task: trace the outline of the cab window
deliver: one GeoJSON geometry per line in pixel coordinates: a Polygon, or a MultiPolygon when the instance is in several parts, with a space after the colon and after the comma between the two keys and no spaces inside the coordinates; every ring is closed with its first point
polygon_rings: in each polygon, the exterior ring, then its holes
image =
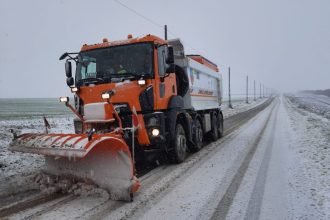
{"type": "Polygon", "coordinates": [[[165,46],[160,46],[158,49],[158,72],[160,77],[163,77],[164,76],[166,72],[165,53],[165,46]]]}

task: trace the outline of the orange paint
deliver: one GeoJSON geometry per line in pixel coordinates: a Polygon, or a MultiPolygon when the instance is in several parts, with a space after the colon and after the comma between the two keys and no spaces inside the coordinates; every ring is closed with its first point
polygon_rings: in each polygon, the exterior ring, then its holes
{"type": "Polygon", "coordinates": [[[165,44],[166,42],[166,41],[156,36],[152,35],[149,34],[141,38],[130,38],[126,40],[112,41],[108,41],[101,43],[90,45],[85,44],[81,49],[81,51],[85,51],[90,50],[102,48],[113,46],[116,46],[130,44],[148,42],[153,42],[156,44],[165,44]]]}
{"type": "Polygon", "coordinates": [[[219,72],[219,70],[216,64],[213,63],[204,57],[200,55],[188,55],[188,57],[196,61],[201,64],[206,66],[211,69],[217,72],[219,72]]]}
{"type": "MultiPolygon", "coordinates": [[[[142,110],[139,99],[140,94],[150,85],[153,87],[154,105],[154,111],[165,110],[167,109],[169,100],[172,96],[177,94],[176,83],[176,78],[174,73],[169,74],[169,76],[164,78],[164,82],[161,82],[161,78],[158,73],[158,55],[156,47],[153,54],[154,66],[154,79],[146,79],[146,84],[142,86],[138,84],[136,80],[133,80],[129,82],[113,83],[101,84],[85,86],[80,87],[77,94],[84,102],[84,104],[102,102],[107,101],[102,99],[101,95],[105,92],[112,90],[116,93],[111,97],[109,101],[114,104],[119,103],[127,103],[131,111],[134,105],[138,113],[142,110]],[[162,83],[165,91],[162,97],[160,93],[162,83]]],[[[146,35],[145,37],[139,38],[128,38],[127,40],[117,41],[104,41],[102,43],[91,45],[84,45],[80,51],[84,51],[114,46],[147,42],[152,42],[159,45],[166,44],[166,41],[158,37],[151,35],[146,35]]],[[[140,145],[145,146],[150,145],[150,140],[144,125],[143,114],[138,114],[138,118],[140,126],[137,132],[137,138],[140,145]]],[[[106,116],[110,118],[114,116],[106,116]]]]}

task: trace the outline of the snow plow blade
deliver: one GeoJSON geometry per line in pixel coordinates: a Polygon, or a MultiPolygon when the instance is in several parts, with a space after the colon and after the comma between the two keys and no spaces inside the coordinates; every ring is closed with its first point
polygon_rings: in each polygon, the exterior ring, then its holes
{"type": "Polygon", "coordinates": [[[45,155],[46,163],[46,172],[55,175],[66,175],[76,177],[80,179],[91,180],[100,187],[106,189],[109,193],[111,199],[116,200],[131,200],[133,193],[139,189],[140,184],[134,173],[134,165],[129,148],[120,135],[112,134],[96,134],[89,140],[87,134],[23,134],[14,139],[9,146],[9,150],[21,152],[45,155]]]}

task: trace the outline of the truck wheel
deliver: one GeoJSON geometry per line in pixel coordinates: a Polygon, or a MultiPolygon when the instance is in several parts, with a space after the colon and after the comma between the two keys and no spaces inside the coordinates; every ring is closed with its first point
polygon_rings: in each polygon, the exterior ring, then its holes
{"type": "Polygon", "coordinates": [[[199,120],[197,118],[195,124],[195,134],[193,138],[194,142],[194,145],[192,145],[192,150],[196,152],[200,150],[202,148],[203,144],[203,133],[202,126],[199,120]]]}
{"type": "Polygon", "coordinates": [[[219,114],[218,117],[218,132],[219,138],[223,137],[223,118],[221,114],[219,114]]]}
{"type": "Polygon", "coordinates": [[[217,114],[213,114],[212,117],[211,128],[212,126],[211,130],[212,128],[211,133],[211,139],[214,141],[218,140],[219,138],[218,120],[217,116],[215,115],[217,114]]]}
{"type": "Polygon", "coordinates": [[[173,142],[173,155],[171,155],[174,163],[180,163],[184,161],[186,156],[187,149],[186,138],[184,129],[181,124],[177,124],[176,127],[175,134],[175,138],[173,142]]]}

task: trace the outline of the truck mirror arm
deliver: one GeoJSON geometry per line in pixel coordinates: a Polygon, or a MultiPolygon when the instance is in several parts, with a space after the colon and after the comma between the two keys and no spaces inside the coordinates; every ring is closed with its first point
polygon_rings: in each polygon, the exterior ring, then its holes
{"type": "Polygon", "coordinates": [[[60,56],[59,60],[62,60],[66,58],[66,57],[70,57],[68,58],[74,60],[78,57],[76,56],[75,58],[69,55],[76,55],[79,53],[77,52],[72,52],[70,53],[66,52],[60,56]]]}
{"type": "Polygon", "coordinates": [[[84,120],[82,116],[83,115],[80,115],[76,109],[74,109],[72,105],[68,102],[65,103],[65,105],[79,118],[83,123],[84,120]]]}

